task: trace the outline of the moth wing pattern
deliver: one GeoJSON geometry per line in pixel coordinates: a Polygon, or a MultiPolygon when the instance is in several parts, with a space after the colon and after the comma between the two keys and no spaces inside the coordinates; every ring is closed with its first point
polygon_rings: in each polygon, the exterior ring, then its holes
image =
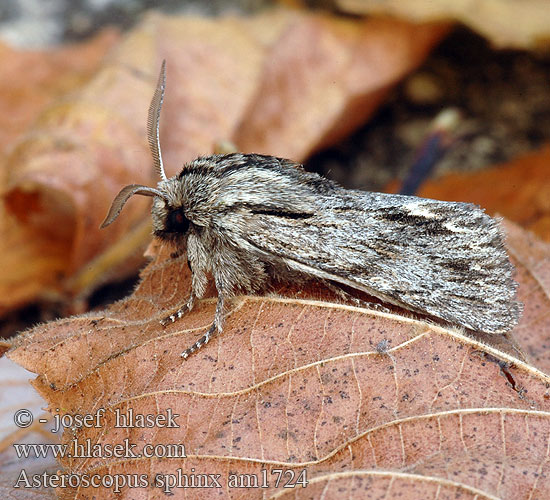
{"type": "MultiPolygon", "coordinates": [[[[263,206],[247,203],[247,183],[238,184],[242,192],[240,209],[227,214],[226,226],[234,228],[233,237],[237,246],[259,254],[263,260],[283,261],[288,268],[324,279],[329,279],[364,291],[384,301],[478,331],[489,333],[502,333],[510,330],[518,321],[522,306],[514,298],[517,285],[512,277],[513,269],[504,246],[504,238],[497,221],[473,204],[439,201],[414,197],[343,189],[335,183],[281,163],[278,175],[288,174],[288,185],[296,185],[294,177],[298,174],[303,178],[298,187],[285,195],[284,188],[276,183],[256,183],[249,186],[256,191],[250,198],[262,197],[268,202],[263,206]]],[[[246,175],[255,178],[252,165],[246,175]]]]}

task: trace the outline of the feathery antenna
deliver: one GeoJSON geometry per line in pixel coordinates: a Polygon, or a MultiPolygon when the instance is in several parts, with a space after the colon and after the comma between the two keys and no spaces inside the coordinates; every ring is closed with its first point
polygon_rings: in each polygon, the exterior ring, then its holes
{"type": "Polygon", "coordinates": [[[147,136],[154,163],[154,167],[161,180],[167,180],[163,164],[159,136],[159,122],[160,114],[164,98],[166,79],[166,61],[163,60],[156,88],[149,108],[147,124],[147,136]]]}

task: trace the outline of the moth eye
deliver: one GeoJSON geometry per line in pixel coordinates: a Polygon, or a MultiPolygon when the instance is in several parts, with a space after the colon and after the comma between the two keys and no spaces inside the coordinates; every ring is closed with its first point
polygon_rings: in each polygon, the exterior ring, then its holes
{"type": "Polygon", "coordinates": [[[167,219],[166,227],[166,231],[169,232],[186,233],[189,227],[189,221],[186,217],[182,208],[178,208],[169,212],[167,219]]]}

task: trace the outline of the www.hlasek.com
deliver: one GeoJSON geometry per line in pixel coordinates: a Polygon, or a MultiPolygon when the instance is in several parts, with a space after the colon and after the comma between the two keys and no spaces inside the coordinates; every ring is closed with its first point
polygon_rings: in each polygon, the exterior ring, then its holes
{"type": "Polygon", "coordinates": [[[75,438],[68,443],[37,444],[15,443],[13,445],[18,458],[46,458],[50,456],[57,459],[70,458],[105,458],[126,459],[149,458],[186,458],[185,445],[181,443],[159,444],[145,444],[137,452],[138,444],[130,442],[127,437],[118,444],[93,442],[89,437],[82,442],[75,438]]]}

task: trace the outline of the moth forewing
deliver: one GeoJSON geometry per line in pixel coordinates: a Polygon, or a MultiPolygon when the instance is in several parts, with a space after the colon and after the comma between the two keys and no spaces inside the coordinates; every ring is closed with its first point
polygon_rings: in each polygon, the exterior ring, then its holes
{"type": "Polygon", "coordinates": [[[324,279],[329,279],[363,291],[384,301],[410,310],[427,314],[464,327],[489,333],[502,333],[510,330],[518,321],[522,306],[514,300],[516,284],[512,278],[513,268],[505,251],[503,237],[497,222],[474,205],[358,191],[339,189],[327,196],[315,196],[316,216],[305,219],[280,217],[259,213],[247,222],[254,229],[244,236],[246,241],[261,251],[285,261],[290,268],[324,279]]]}

